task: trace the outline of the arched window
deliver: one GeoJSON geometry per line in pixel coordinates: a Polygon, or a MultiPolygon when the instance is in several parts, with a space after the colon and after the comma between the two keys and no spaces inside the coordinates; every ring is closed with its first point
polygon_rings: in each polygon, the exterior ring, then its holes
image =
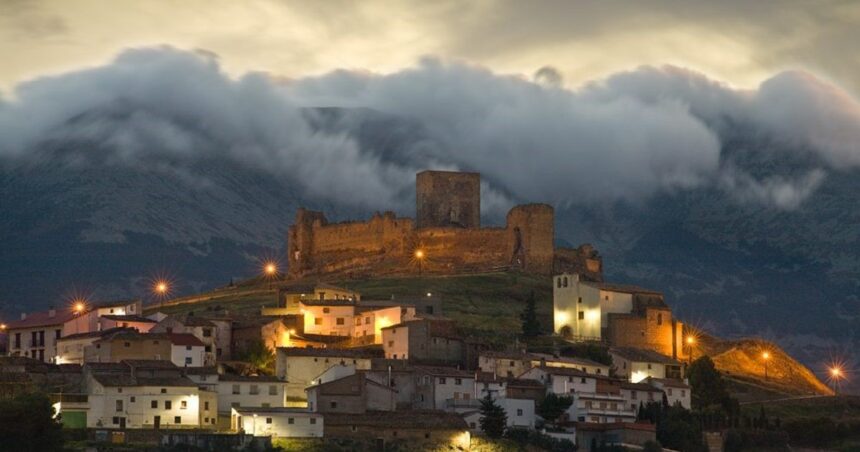
{"type": "Polygon", "coordinates": [[[565,276],[563,279],[563,285],[564,287],[568,287],[568,278],[565,276]]]}
{"type": "Polygon", "coordinates": [[[562,279],[563,278],[559,277],[557,279],[557,288],[561,288],[562,286],[562,279]]]}

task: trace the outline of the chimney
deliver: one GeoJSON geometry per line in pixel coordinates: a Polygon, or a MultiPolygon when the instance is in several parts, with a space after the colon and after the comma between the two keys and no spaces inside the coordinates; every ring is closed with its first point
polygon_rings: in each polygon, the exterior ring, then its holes
{"type": "Polygon", "coordinates": [[[56,312],[55,308],[51,307],[48,311],[48,317],[51,318],[55,317],[56,316],[56,312]]]}
{"type": "Polygon", "coordinates": [[[21,320],[25,320],[27,316],[27,314],[25,313],[21,313],[21,320]]]}

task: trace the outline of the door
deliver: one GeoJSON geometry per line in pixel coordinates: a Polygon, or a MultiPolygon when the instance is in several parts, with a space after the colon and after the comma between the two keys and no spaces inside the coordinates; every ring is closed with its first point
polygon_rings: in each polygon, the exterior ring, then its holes
{"type": "Polygon", "coordinates": [[[120,417],[119,420],[119,428],[121,429],[125,429],[126,427],[126,418],[124,417],[120,417]]]}
{"type": "Polygon", "coordinates": [[[157,415],[158,416],[154,416],[153,424],[155,429],[159,429],[160,427],[160,421],[161,417],[157,415]]]}

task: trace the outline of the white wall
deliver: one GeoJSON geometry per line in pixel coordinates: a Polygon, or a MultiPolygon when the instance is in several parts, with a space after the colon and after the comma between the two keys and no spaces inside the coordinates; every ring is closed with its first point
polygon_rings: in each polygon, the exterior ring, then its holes
{"type": "Polygon", "coordinates": [[[200,427],[202,419],[217,419],[217,405],[214,393],[202,393],[195,387],[162,387],[136,386],[119,388],[115,387],[104,387],[94,381],[89,398],[90,409],[87,415],[87,427],[98,427],[100,422],[102,427],[119,427],[119,423],[113,423],[115,417],[126,417],[126,428],[152,428],[155,416],[160,416],[162,428],[185,428],[200,427]],[[176,425],[176,417],[180,417],[180,423],[176,425]],[[170,402],[171,408],[166,408],[166,402],[170,402]],[[118,411],[117,401],[122,403],[118,411]],[[152,407],[152,402],[156,402],[156,408],[152,407]],[[205,407],[208,400],[208,409],[205,407]]]}
{"type": "Polygon", "coordinates": [[[204,365],[204,358],[205,354],[203,346],[188,346],[171,344],[171,360],[177,367],[200,367],[204,365]]]}
{"type": "Polygon", "coordinates": [[[292,438],[322,437],[324,429],[324,420],[322,415],[308,412],[279,413],[266,412],[262,411],[255,417],[251,414],[238,415],[234,412],[234,423],[238,423],[238,417],[243,421],[239,426],[247,433],[259,436],[287,437],[292,438]]]}
{"type": "Polygon", "coordinates": [[[238,403],[237,407],[285,407],[285,402],[286,382],[274,382],[262,381],[258,382],[240,381],[229,381],[219,380],[217,387],[218,401],[218,411],[221,413],[230,413],[234,403],[238,403]],[[252,386],[256,386],[257,390],[257,394],[252,394],[252,386]],[[234,394],[234,385],[238,387],[239,394],[234,394]],[[274,387],[274,394],[270,394],[270,387],[274,387]]]}

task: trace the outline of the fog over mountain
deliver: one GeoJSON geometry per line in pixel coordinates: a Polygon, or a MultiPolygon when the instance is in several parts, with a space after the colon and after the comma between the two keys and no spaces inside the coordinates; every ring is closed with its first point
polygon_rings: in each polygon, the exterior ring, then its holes
{"type": "Polygon", "coordinates": [[[59,303],[72,291],[92,292],[97,297],[139,296],[155,272],[171,273],[183,292],[208,288],[256,271],[256,257],[282,251],[287,227],[300,204],[322,209],[337,219],[368,216],[370,211],[391,209],[412,216],[415,172],[428,168],[479,171],[483,174],[483,209],[488,222],[499,222],[511,204],[544,201],[557,207],[557,240],[568,243],[593,242],[604,255],[609,278],[662,289],[681,315],[721,334],[765,334],[812,358],[823,351],[860,343],[860,283],[860,210],[855,195],[860,187],[860,103],[846,92],[806,72],[777,73],[754,90],[739,90],[679,67],[641,67],[569,90],[551,66],[540,68],[532,79],[495,73],[463,63],[427,58],[413,68],[385,75],[346,70],[288,81],[257,72],[234,80],[223,73],[215,55],[164,48],[129,49],[104,66],[29,80],[0,99],[0,191],[2,197],[0,302],[6,315],[59,303]]]}

